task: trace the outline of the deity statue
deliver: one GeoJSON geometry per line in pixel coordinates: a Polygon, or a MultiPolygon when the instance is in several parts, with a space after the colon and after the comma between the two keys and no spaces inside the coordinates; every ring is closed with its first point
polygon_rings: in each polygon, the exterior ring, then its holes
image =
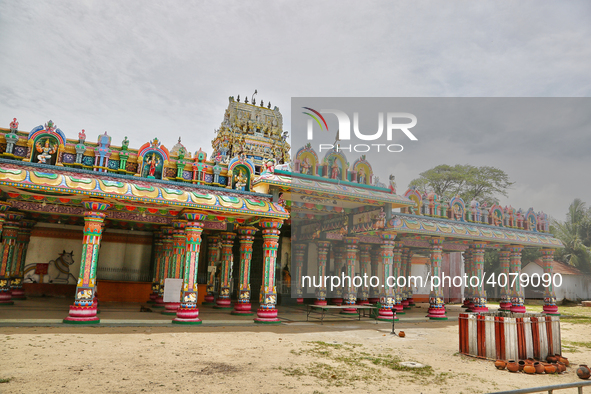
{"type": "Polygon", "coordinates": [[[264,169],[262,173],[264,174],[266,173],[273,174],[275,169],[275,161],[274,159],[270,159],[264,162],[264,169]]]}
{"type": "Polygon", "coordinates": [[[54,132],[56,128],[56,127],[52,120],[49,120],[45,125],[45,130],[49,132],[54,132]]]}
{"type": "Polygon", "coordinates": [[[338,179],[339,175],[339,170],[340,170],[336,159],[335,157],[332,161],[331,168],[331,173],[330,178],[333,179],[338,179]]]}
{"type": "Polygon", "coordinates": [[[36,145],[36,149],[40,154],[36,157],[38,158],[38,162],[41,163],[46,164],[48,159],[49,160],[50,160],[52,155],[57,151],[57,144],[51,146],[49,138],[45,140],[45,143],[43,147],[39,141],[38,141],[36,145]]]}
{"type": "Polygon", "coordinates": [[[158,158],[154,152],[151,157],[146,161],[146,164],[149,165],[148,176],[150,177],[154,177],[156,168],[160,161],[159,156],[158,158]]]}
{"type": "Polygon", "coordinates": [[[281,206],[285,208],[286,206],[286,202],[284,198],[283,199],[283,194],[282,192],[278,194],[278,199],[277,203],[281,206]]]}
{"type": "Polygon", "coordinates": [[[363,184],[367,183],[366,182],[366,177],[365,172],[363,168],[359,168],[357,176],[358,175],[357,179],[358,183],[363,184]]]}
{"type": "Polygon", "coordinates": [[[389,188],[392,194],[396,194],[396,187],[395,176],[391,174],[389,177],[389,188]]]}
{"type": "Polygon", "coordinates": [[[122,142],[121,150],[125,151],[128,150],[129,142],[128,138],[127,137],[126,135],[124,139],[122,142]]]}
{"type": "Polygon", "coordinates": [[[215,184],[219,184],[219,176],[221,172],[222,168],[219,163],[220,163],[221,156],[218,156],[214,161],[214,165],[213,169],[214,175],[213,183],[215,184]]]}
{"type": "Polygon", "coordinates": [[[300,166],[301,168],[301,173],[303,174],[310,175],[310,170],[312,166],[310,161],[309,157],[306,156],[302,162],[300,166]]]}
{"type": "Polygon", "coordinates": [[[84,143],[86,138],[85,130],[83,128],[79,134],[79,143],[84,143]]]}
{"type": "Polygon", "coordinates": [[[19,123],[17,120],[17,118],[13,118],[13,119],[12,123],[11,121],[9,126],[10,128],[10,132],[12,133],[16,133],[18,129],[19,123]]]}
{"type": "Polygon", "coordinates": [[[245,173],[244,172],[241,168],[239,174],[234,176],[235,185],[235,189],[244,191],[247,182],[247,178],[245,173]]]}

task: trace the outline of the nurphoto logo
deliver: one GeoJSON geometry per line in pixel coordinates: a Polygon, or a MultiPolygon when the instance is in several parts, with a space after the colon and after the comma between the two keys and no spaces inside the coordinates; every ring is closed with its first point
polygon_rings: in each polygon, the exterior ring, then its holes
{"type": "MultiPolygon", "coordinates": [[[[318,125],[321,131],[328,131],[328,125],[325,118],[322,114],[332,114],[336,116],[338,121],[338,134],[337,139],[334,144],[319,144],[319,152],[333,150],[365,153],[371,150],[384,151],[395,153],[403,151],[403,146],[399,144],[373,143],[371,144],[357,144],[343,145],[337,141],[351,141],[351,122],[349,117],[344,111],[333,109],[322,109],[318,111],[309,107],[301,107],[307,111],[301,113],[310,117],[307,122],[307,138],[309,141],[313,140],[314,130],[314,120],[318,125]]],[[[395,112],[388,112],[385,117],[383,112],[378,112],[378,130],[372,134],[365,134],[360,131],[359,124],[359,112],[353,112],[353,133],[356,138],[363,141],[376,141],[381,139],[384,131],[384,118],[386,118],[386,140],[391,142],[396,131],[400,131],[412,141],[418,141],[417,137],[409,130],[417,125],[417,117],[411,113],[395,112]],[[403,119],[409,120],[404,123],[399,122],[403,119]]]]}

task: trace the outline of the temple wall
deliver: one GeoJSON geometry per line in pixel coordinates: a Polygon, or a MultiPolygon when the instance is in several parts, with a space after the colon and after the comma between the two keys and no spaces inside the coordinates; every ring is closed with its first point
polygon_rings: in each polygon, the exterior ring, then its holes
{"type": "MultiPolygon", "coordinates": [[[[41,276],[34,273],[37,264],[49,264],[47,268],[47,275],[43,275],[43,283],[66,284],[75,284],[79,273],[83,234],[81,226],[43,224],[39,224],[32,231],[25,264],[25,282],[41,282],[41,276]]],[[[150,270],[152,243],[152,235],[148,232],[116,230],[107,230],[103,235],[99,256],[97,271],[97,279],[136,281],[151,281],[151,274],[150,270]]]]}

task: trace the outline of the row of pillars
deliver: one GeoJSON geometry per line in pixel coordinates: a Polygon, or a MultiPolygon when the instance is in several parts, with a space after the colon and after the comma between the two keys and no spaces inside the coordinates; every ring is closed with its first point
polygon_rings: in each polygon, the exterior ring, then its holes
{"type": "MultiPolygon", "coordinates": [[[[332,304],[351,306],[340,313],[347,314],[356,313],[355,304],[362,305],[380,303],[377,320],[398,320],[397,315],[414,305],[413,292],[410,281],[406,280],[406,286],[398,288],[395,282],[386,283],[385,278],[402,276],[408,278],[411,273],[413,251],[395,240],[396,233],[381,233],[382,242],[378,249],[366,244],[360,244],[357,237],[345,237],[342,244],[334,246],[335,275],[343,274],[352,278],[356,275],[355,268],[359,262],[360,276],[375,276],[379,278],[380,287],[371,286],[356,288],[352,283],[335,290],[332,304]]],[[[486,243],[474,243],[464,252],[465,272],[468,278],[474,276],[481,278],[475,287],[466,286],[464,293],[464,307],[473,312],[488,312],[486,292],[484,288],[484,258],[486,243]]],[[[508,280],[502,288],[500,310],[525,313],[524,294],[518,277],[512,287],[509,272],[521,274],[521,256],[522,246],[512,246],[500,251],[501,273],[505,273],[508,280]]],[[[303,302],[303,265],[307,251],[307,243],[297,243],[292,246],[294,255],[297,302],[303,302]]],[[[442,286],[434,288],[429,295],[429,307],[427,317],[433,320],[447,320],[442,286]]],[[[441,267],[443,251],[443,239],[435,238],[429,240],[431,277],[441,277],[441,267]]],[[[326,275],[328,257],[331,241],[316,241],[318,266],[317,277],[323,279],[326,275]]],[[[544,312],[548,314],[559,314],[552,282],[545,290],[545,299],[544,312]]],[[[542,249],[544,272],[553,275],[553,249],[542,249]]],[[[316,289],[315,305],[327,305],[327,296],[326,283],[321,282],[316,289]]]]}
{"type": "MultiPolygon", "coordinates": [[[[411,263],[413,253],[411,249],[404,247],[402,243],[395,241],[396,233],[381,233],[382,244],[376,248],[368,244],[360,244],[358,237],[345,237],[342,243],[334,244],[335,276],[343,273],[345,277],[353,278],[356,274],[356,267],[359,263],[360,270],[359,276],[363,278],[379,277],[379,287],[366,280],[358,289],[352,281],[343,281],[343,285],[335,290],[331,302],[338,305],[349,306],[341,311],[342,314],[357,314],[356,305],[380,304],[377,320],[398,320],[397,314],[404,314],[404,310],[415,305],[413,297],[412,288],[408,282],[405,287],[397,287],[395,283],[386,283],[385,278],[410,275],[411,263]]],[[[314,303],[318,305],[328,305],[326,283],[321,279],[326,277],[329,251],[331,247],[331,241],[315,241],[318,255],[317,261],[318,265],[317,278],[321,281],[316,287],[316,295],[314,303]]],[[[307,243],[297,243],[292,245],[296,292],[299,303],[303,302],[303,265],[307,251],[307,243]]]]}
{"type": "MultiPolygon", "coordinates": [[[[520,277],[521,273],[521,259],[523,246],[514,245],[499,250],[500,271],[498,277],[502,274],[506,280],[496,282],[498,286],[502,281],[501,291],[500,310],[517,313],[525,313],[526,309],[524,305],[525,297],[524,290],[521,285],[520,277]]],[[[549,286],[545,287],[543,312],[550,315],[559,315],[553,283],[553,263],[554,249],[541,249],[544,274],[549,274],[550,278],[549,286]]],[[[482,278],[484,274],[484,257],[486,244],[474,243],[464,254],[465,272],[469,277],[474,276],[482,278]]],[[[479,287],[466,287],[463,307],[473,312],[488,312],[486,291],[484,289],[484,280],[481,280],[479,287]]]]}
{"type": "MultiPolygon", "coordinates": [[[[172,323],[183,324],[201,324],[197,307],[198,291],[197,274],[202,232],[207,214],[193,210],[184,210],[180,215],[181,219],[175,220],[172,227],[164,227],[156,242],[156,264],[155,287],[157,304],[163,304],[164,278],[178,278],[183,280],[180,303],[168,303],[164,305],[167,312],[176,316],[172,323]]],[[[83,244],[79,275],[76,286],[75,301],[63,322],[73,324],[99,324],[96,271],[106,212],[112,204],[102,200],[86,200],[82,202],[85,209],[84,217],[83,244]]],[[[24,299],[22,285],[27,246],[29,242],[31,229],[35,222],[23,219],[24,213],[7,211],[11,204],[0,202],[0,234],[2,238],[0,273],[0,305],[13,305],[13,299],[24,299]]],[[[261,219],[259,225],[262,229],[264,254],[263,283],[261,289],[260,304],[255,323],[278,323],[276,304],[275,269],[280,229],[283,221],[279,219],[261,219]]],[[[254,235],[259,228],[253,227],[241,227],[238,231],[241,245],[240,296],[235,308],[235,313],[250,313],[250,265],[254,235]]],[[[225,232],[220,234],[223,273],[222,293],[216,302],[218,307],[230,307],[230,273],[232,265],[232,246],[236,234],[225,232]]],[[[216,261],[210,253],[210,263],[216,261]]]]}
{"type": "MultiPolygon", "coordinates": [[[[183,324],[201,324],[197,304],[198,295],[197,282],[198,264],[204,216],[198,212],[182,211],[183,219],[173,220],[173,227],[164,226],[155,241],[155,259],[152,292],[150,300],[154,308],[163,308],[162,314],[177,315],[172,323],[183,324]],[[183,279],[181,302],[164,302],[165,278],[183,279]]],[[[253,315],[251,304],[250,269],[255,235],[259,228],[250,226],[241,226],[236,232],[223,232],[208,237],[208,280],[205,304],[212,304],[219,309],[233,309],[231,314],[253,315]],[[237,301],[232,306],[230,285],[232,277],[233,257],[233,246],[237,236],[240,244],[239,292],[237,301]],[[221,279],[219,295],[216,300],[214,294],[216,263],[221,260],[221,279]]],[[[258,224],[262,228],[263,244],[263,275],[260,293],[260,306],[256,313],[255,323],[278,323],[276,304],[277,296],[275,281],[275,269],[279,236],[282,220],[270,219],[262,219],[258,224]]]]}

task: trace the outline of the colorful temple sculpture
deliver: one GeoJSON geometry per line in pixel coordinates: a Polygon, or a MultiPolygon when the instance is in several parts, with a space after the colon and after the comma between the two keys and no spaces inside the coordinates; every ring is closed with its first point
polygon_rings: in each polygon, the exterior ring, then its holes
{"type": "MultiPolygon", "coordinates": [[[[113,145],[107,132],[99,133],[96,142],[87,141],[85,129],[71,140],[51,121],[28,132],[19,131],[16,118],[0,133],[0,227],[2,243],[2,258],[0,268],[0,305],[17,305],[13,301],[27,298],[22,283],[75,286],[75,300],[64,323],[98,323],[98,298],[107,292],[107,275],[139,271],[151,282],[150,302],[178,324],[200,324],[198,304],[210,305],[233,314],[253,315],[256,323],[278,323],[278,302],[304,302],[305,297],[322,306],[330,302],[344,305],[343,314],[357,313],[355,305],[379,304],[378,320],[393,320],[415,303],[412,284],[390,283],[383,287],[344,285],[329,293],[327,286],[304,287],[303,276],[347,275],[377,276],[382,284],[387,276],[411,276],[413,259],[423,256],[433,277],[441,275],[442,260],[449,254],[463,253],[464,269],[468,275],[482,276],[485,250],[498,249],[502,273],[520,273],[523,248],[542,248],[546,272],[552,274],[553,251],[563,245],[549,234],[546,214],[498,206],[487,207],[474,200],[468,204],[458,197],[445,201],[435,194],[411,189],[398,196],[394,176],[390,174],[388,185],[381,183],[364,154],[351,164],[343,152],[333,149],[320,157],[309,144],[300,148],[291,156],[280,110],[238,98],[231,98],[212,144],[213,153],[210,157],[200,148],[193,155],[180,141],[170,151],[156,137],[134,150],[126,136],[120,147],[113,145]],[[165,301],[167,279],[183,281],[178,299],[165,301]],[[58,257],[46,255],[50,249],[60,253],[58,257]]],[[[482,285],[464,288],[464,306],[473,312],[487,311],[487,295],[482,285]]],[[[518,286],[502,288],[501,310],[525,312],[523,290],[518,286]]],[[[441,288],[428,294],[430,319],[447,319],[441,288]]],[[[546,289],[544,312],[558,315],[553,288],[546,289]]]]}

